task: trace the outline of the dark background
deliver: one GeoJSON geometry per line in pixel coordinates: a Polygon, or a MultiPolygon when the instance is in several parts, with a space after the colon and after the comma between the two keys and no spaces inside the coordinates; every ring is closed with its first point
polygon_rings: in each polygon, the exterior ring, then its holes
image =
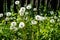
{"type": "MultiPolygon", "coordinates": [[[[7,1],[7,7],[10,10],[11,0],[0,0],[0,13],[3,13],[3,4],[4,4],[4,1],[7,1]]],[[[58,0],[53,0],[50,3],[51,4],[51,8],[55,10],[57,9],[58,0]]],[[[20,0],[22,5],[21,6],[24,6],[25,0],[20,0]]],[[[14,4],[14,11],[16,11],[16,7],[15,7],[16,5],[14,4]]],[[[44,5],[44,0],[42,0],[42,2],[41,1],[42,5],[44,5]]],[[[48,3],[47,3],[47,8],[49,4],[48,4],[50,0],[48,0],[48,3]]],[[[30,0],[27,1],[28,4],[30,3],[30,0]]],[[[60,0],[59,0],[59,7],[58,8],[60,7],[60,0]]],[[[37,0],[39,4],[40,3],[39,1],[41,0],[37,0]]],[[[34,0],[34,5],[35,5],[35,2],[36,0],[34,0]]],[[[13,0],[16,1],[16,0],[13,0]]],[[[35,6],[34,6],[35,7],[35,6]]]]}

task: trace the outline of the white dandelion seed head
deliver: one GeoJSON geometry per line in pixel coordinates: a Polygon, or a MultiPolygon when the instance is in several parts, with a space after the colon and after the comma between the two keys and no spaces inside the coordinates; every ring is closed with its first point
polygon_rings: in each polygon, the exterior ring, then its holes
{"type": "Polygon", "coordinates": [[[59,17],[55,16],[54,15],[54,19],[57,19],[59,17]]]}
{"type": "Polygon", "coordinates": [[[51,18],[50,23],[55,23],[55,21],[56,20],[52,19],[51,18]]]}
{"type": "Polygon", "coordinates": [[[34,8],[33,11],[37,11],[37,8],[34,8]]]}
{"type": "Polygon", "coordinates": [[[7,17],[6,16],[5,21],[9,21],[9,18],[7,17]]]}
{"type": "Polygon", "coordinates": [[[32,7],[30,3],[26,8],[29,9],[33,8],[32,7]]]}
{"type": "Polygon", "coordinates": [[[16,26],[17,25],[16,22],[12,22],[11,25],[12,26],[16,26]]]}
{"type": "Polygon", "coordinates": [[[55,13],[52,11],[50,11],[50,14],[53,15],[55,13]]]}
{"type": "Polygon", "coordinates": [[[10,30],[18,31],[17,30],[19,29],[16,27],[10,26],[10,30]]]}
{"type": "Polygon", "coordinates": [[[3,17],[3,13],[0,13],[0,17],[3,17]]]}
{"type": "Polygon", "coordinates": [[[37,24],[37,21],[33,20],[32,19],[31,24],[35,25],[33,24],[37,24]]]}
{"type": "Polygon", "coordinates": [[[25,25],[25,23],[24,22],[20,22],[19,24],[19,28],[23,28],[25,25]]]}
{"type": "Polygon", "coordinates": [[[26,10],[25,7],[21,7],[21,9],[19,11],[20,16],[24,16],[25,10],[26,10]]]}
{"type": "Polygon", "coordinates": [[[7,16],[11,16],[11,12],[7,12],[6,15],[7,16]]]}
{"type": "Polygon", "coordinates": [[[20,11],[24,11],[25,13],[26,8],[25,7],[21,7],[20,10],[20,11]]]}
{"type": "Polygon", "coordinates": [[[20,13],[20,16],[24,16],[24,13],[20,13]]]}
{"type": "Polygon", "coordinates": [[[35,18],[37,20],[43,21],[43,20],[47,19],[47,17],[43,17],[39,15],[36,15],[35,18]]]}
{"type": "Polygon", "coordinates": [[[40,20],[40,15],[36,15],[35,18],[36,20],[40,20]]]}
{"type": "Polygon", "coordinates": [[[18,1],[15,1],[16,6],[17,5],[21,2],[17,0],[18,1]]]}

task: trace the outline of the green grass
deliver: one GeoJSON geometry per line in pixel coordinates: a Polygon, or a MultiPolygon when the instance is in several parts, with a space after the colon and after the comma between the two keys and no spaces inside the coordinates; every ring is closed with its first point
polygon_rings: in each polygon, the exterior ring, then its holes
{"type": "MultiPolygon", "coordinates": [[[[20,7],[18,6],[16,7],[18,12],[18,13],[14,13],[13,8],[11,8],[11,16],[6,16],[5,14],[4,16],[8,17],[9,18],[6,22],[5,17],[2,17],[0,18],[1,20],[0,20],[0,40],[60,40],[60,10],[58,10],[55,12],[53,10],[50,10],[54,12],[53,14],[47,13],[48,11],[46,8],[43,9],[42,6],[41,9],[40,9],[41,11],[39,11],[40,14],[39,15],[48,18],[42,21],[39,20],[39,21],[35,19],[35,15],[37,15],[38,14],[37,11],[32,11],[33,8],[29,10],[27,9],[25,10],[25,12],[28,12],[28,14],[26,15],[24,14],[24,16],[20,16],[19,11],[20,10],[20,7]],[[15,27],[17,28],[17,30],[16,29],[13,29],[11,30],[10,27],[12,22],[16,22],[16,26],[15,27]],[[19,24],[20,22],[24,22],[25,23],[25,26],[23,28],[19,28],[19,24]],[[33,20],[37,21],[37,24],[34,25],[30,22],[33,20]],[[54,19],[54,22],[52,21],[52,23],[50,22],[51,19],[54,19]],[[25,18],[27,17],[27,20],[25,18]],[[42,10],[44,10],[43,12],[42,10]],[[54,13],[56,13],[54,14],[54,13]],[[43,14],[41,15],[41,14],[43,14]],[[57,16],[55,17],[55,16],[57,16]],[[56,17],[58,17],[56,18],[56,17]],[[13,18],[11,19],[11,18],[13,18]],[[58,12],[58,13],[57,13],[58,12]]],[[[49,11],[50,12],[50,11],[49,11]]]]}

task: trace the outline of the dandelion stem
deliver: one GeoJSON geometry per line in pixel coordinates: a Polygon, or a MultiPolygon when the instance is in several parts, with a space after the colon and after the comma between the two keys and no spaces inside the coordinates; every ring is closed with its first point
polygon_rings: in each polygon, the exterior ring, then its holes
{"type": "Polygon", "coordinates": [[[27,5],[27,0],[26,1],[26,7],[27,5]]]}

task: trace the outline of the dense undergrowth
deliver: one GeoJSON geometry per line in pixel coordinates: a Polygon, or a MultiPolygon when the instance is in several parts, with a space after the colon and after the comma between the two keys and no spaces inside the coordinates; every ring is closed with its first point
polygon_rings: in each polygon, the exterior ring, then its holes
{"type": "Polygon", "coordinates": [[[22,7],[18,6],[21,5],[19,3],[21,2],[17,1],[14,3],[17,5],[16,8],[18,12],[16,13],[14,13],[13,8],[13,7],[12,5],[10,9],[12,10],[8,12],[7,12],[3,15],[4,14],[0,13],[0,40],[60,40],[60,10],[55,10],[57,11],[52,10],[48,10],[46,6],[43,7],[41,4],[39,11],[37,8],[33,8],[31,3],[26,6],[22,7]],[[39,12],[40,13],[37,12],[38,10],[39,12]]]}

